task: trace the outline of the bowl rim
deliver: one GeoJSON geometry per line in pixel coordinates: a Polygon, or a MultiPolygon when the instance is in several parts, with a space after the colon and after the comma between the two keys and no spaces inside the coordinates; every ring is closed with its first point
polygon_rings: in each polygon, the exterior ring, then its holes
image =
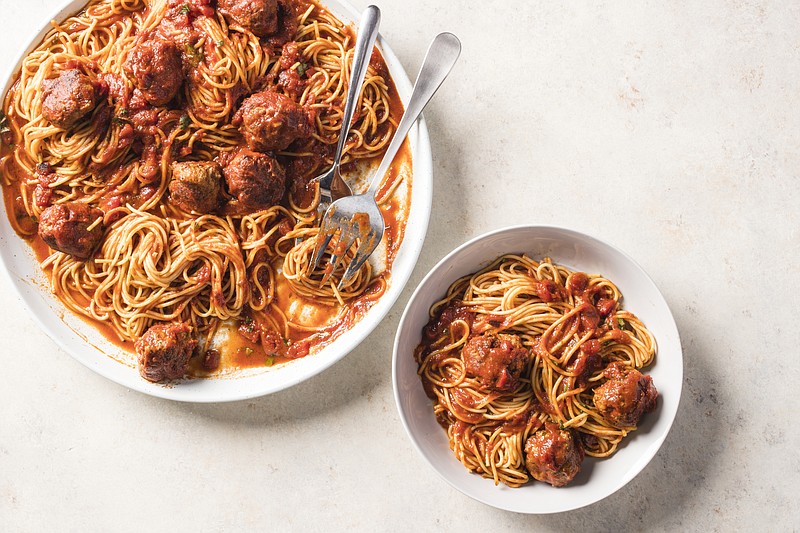
{"type": "MultiPolygon", "coordinates": [[[[663,295],[647,272],[630,256],[621,249],[594,236],[563,226],[548,224],[519,224],[501,227],[473,237],[446,254],[429,270],[417,286],[407,302],[398,325],[393,345],[392,362],[392,380],[395,405],[406,434],[416,450],[436,473],[449,485],[463,494],[486,505],[508,511],[526,514],[550,514],[570,511],[594,504],[610,496],[625,486],[641,472],[658,452],[671,429],[679,408],[684,374],[683,351],[678,330],[672,312],[663,295]],[[425,293],[427,286],[436,274],[468,249],[485,240],[507,233],[521,232],[559,232],[588,241],[617,254],[642,275],[642,279],[656,292],[665,308],[669,319],[666,325],[669,334],[676,340],[678,357],[677,361],[680,377],[676,384],[677,388],[672,390],[677,399],[673,408],[660,416],[667,416],[666,426],[651,445],[643,451],[642,457],[626,475],[619,478],[618,482],[605,493],[574,504],[567,504],[557,508],[533,510],[515,506],[498,504],[476,492],[460,485],[444,473],[422,445],[411,428],[407,413],[404,408],[400,390],[398,361],[402,334],[412,319],[411,314],[412,304],[425,293]]],[[[484,259],[473,271],[479,270],[504,253],[513,253],[508,251],[484,259]]],[[[447,282],[448,286],[458,278],[454,277],[447,282]]]]}
{"type": "MultiPolygon", "coordinates": [[[[87,347],[99,348],[66,322],[66,317],[76,318],[86,325],[91,336],[96,328],[67,309],[51,294],[48,283],[41,287],[41,268],[30,247],[10,226],[5,206],[0,206],[0,245],[8,239],[20,241],[35,268],[24,277],[12,275],[13,252],[6,246],[0,246],[0,269],[35,324],[63,351],[89,369],[114,383],[154,397],[176,401],[196,403],[220,403],[245,400],[279,392],[314,377],[345,357],[370,335],[395,305],[411,275],[422,249],[430,218],[432,199],[433,163],[429,134],[423,115],[408,134],[412,158],[412,179],[410,206],[403,238],[393,263],[387,292],[352,328],[314,354],[264,372],[206,380],[188,380],[175,385],[153,384],[141,378],[134,367],[130,373],[121,374],[118,367],[128,367],[106,352],[87,354],[87,347]],[[281,372],[287,374],[280,381],[265,376],[281,372]],[[199,383],[215,383],[210,391],[204,391],[199,383]],[[69,338],[63,338],[63,326],[70,330],[69,338]]],[[[52,21],[62,21],[83,9],[91,0],[61,0],[51,14],[43,20],[18,49],[1,79],[3,98],[15,81],[25,56],[39,44],[52,27],[52,21]]],[[[412,85],[402,64],[384,37],[380,33],[376,43],[384,56],[401,100],[407,104],[412,85]]],[[[319,0],[319,4],[347,24],[357,24],[360,13],[346,0],[319,0]]]]}

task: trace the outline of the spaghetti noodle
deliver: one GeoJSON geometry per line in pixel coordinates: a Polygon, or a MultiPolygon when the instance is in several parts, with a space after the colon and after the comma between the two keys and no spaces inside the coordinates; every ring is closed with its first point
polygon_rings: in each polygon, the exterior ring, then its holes
{"type": "MultiPolygon", "coordinates": [[[[8,215],[16,231],[41,250],[40,235],[55,250],[42,260],[54,292],[70,310],[105,326],[123,344],[140,338],[155,323],[178,322],[190,325],[194,335],[210,338],[222,322],[239,319],[277,333],[284,342],[267,353],[267,364],[301,356],[335,338],[333,332],[359,318],[352,310],[358,300],[361,314],[382,295],[394,251],[402,239],[408,199],[410,162],[407,151],[385,188],[402,190],[398,196],[381,198],[385,215],[398,229],[388,235],[386,265],[367,265],[340,293],[333,278],[321,286],[322,271],[309,272],[308,261],[319,224],[319,190],[311,179],[329,167],[340,130],[354,44],[352,30],[323,8],[308,0],[277,0],[278,30],[261,37],[231,10],[215,9],[208,0],[93,0],[83,11],[54,26],[23,62],[18,78],[4,98],[0,165],[8,215]],[[308,117],[310,134],[298,133],[283,147],[261,154],[247,147],[234,116],[245,98],[272,95],[303,120],[308,117]],[[175,163],[208,162],[224,170],[227,188],[205,187],[204,166],[182,168],[189,181],[182,190],[170,187],[175,163]],[[268,172],[258,183],[234,183],[227,166],[240,162],[248,173],[268,172]],[[89,236],[102,230],[101,242],[90,249],[59,247],[60,240],[89,236]],[[187,194],[205,194],[210,210],[198,212],[177,197],[179,190],[187,194]],[[63,205],[67,219],[50,222],[47,209],[63,205]],[[264,204],[263,184],[280,200],[264,204]],[[69,206],[81,204],[80,216],[96,218],[77,221],[69,206]],[[42,214],[54,235],[42,236],[42,214]],[[292,313],[323,317],[310,322],[292,313]],[[293,296],[278,298],[284,284],[293,296]],[[238,198],[234,185],[246,190],[238,198]],[[250,201],[250,190],[261,203],[250,201]],[[169,71],[170,60],[180,68],[169,71]]],[[[402,107],[380,53],[374,53],[344,150],[343,163],[352,174],[381,155],[392,135],[402,107]]]]}
{"type": "Polygon", "coordinates": [[[434,304],[415,355],[424,388],[433,401],[436,418],[446,428],[451,449],[467,469],[515,488],[528,482],[531,476],[561,487],[575,476],[584,454],[596,457],[611,456],[627,433],[634,430],[641,414],[655,407],[656,392],[648,376],[641,376],[637,370],[650,365],[656,353],[655,339],[638,318],[620,307],[622,293],[605,277],[574,272],[545,258],[541,263],[524,256],[505,255],[477,273],[463,277],[452,284],[444,298],[434,304]]]}

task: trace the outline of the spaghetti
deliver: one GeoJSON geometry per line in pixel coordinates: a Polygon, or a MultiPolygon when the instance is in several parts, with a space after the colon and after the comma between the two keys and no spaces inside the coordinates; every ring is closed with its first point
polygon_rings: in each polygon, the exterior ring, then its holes
{"type": "MultiPolygon", "coordinates": [[[[398,229],[388,235],[384,265],[366,265],[340,293],[333,278],[321,285],[323,262],[319,272],[309,272],[308,261],[319,224],[319,190],[312,178],[328,168],[340,132],[354,39],[352,30],[319,5],[307,0],[277,0],[278,30],[261,36],[232,9],[215,9],[208,0],[95,0],[79,13],[54,26],[39,45],[25,57],[17,80],[4,98],[0,163],[8,216],[17,232],[43,250],[40,235],[54,250],[42,260],[55,294],[69,309],[100,324],[123,344],[139,339],[154,324],[172,321],[190,325],[194,336],[206,337],[205,349],[222,322],[240,320],[280,335],[281,347],[253,346],[267,354],[265,365],[304,355],[329,342],[353,321],[383,294],[393,253],[399,247],[408,207],[410,159],[406,151],[384,188],[399,195],[381,198],[385,216],[398,229]],[[246,145],[235,113],[249,96],[254,103],[265,94],[309,123],[279,148],[254,152],[246,145]],[[60,241],[93,236],[99,232],[97,247],[61,246],[60,241]],[[181,202],[180,194],[206,194],[202,203],[181,202]],[[183,162],[210,162],[181,168],[182,188],[172,188],[183,162]],[[65,219],[56,219],[48,209],[61,205],[65,219]],[[225,172],[226,188],[208,182],[225,172]],[[260,172],[260,182],[241,182],[242,172],[248,178],[260,172]],[[241,163],[243,170],[228,174],[229,166],[241,163]],[[44,220],[52,234],[43,235],[44,220]],[[213,206],[205,211],[192,205],[213,206]]],[[[391,138],[402,107],[382,57],[374,53],[344,149],[343,164],[351,173],[362,171],[380,156],[391,138]]]]}
{"type": "Polygon", "coordinates": [[[463,277],[452,284],[445,297],[434,304],[415,355],[424,388],[433,401],[436,419],[446,428],[451,449],[467,469],[512,487],[522,486],[533,477],[561,487],[575,476],[583,456],[606,457],[612,455],[624,437],[635,428],[641,414],[654,408],[657,394],[648,376],[642,376],[637,370],[650,365],[657,349],[654,338],[639,319],[620,307],[622,293],[605,277],[574,272],[546,258],[539,263],[526,256],[505,255],[477,273],[463,277]]]}

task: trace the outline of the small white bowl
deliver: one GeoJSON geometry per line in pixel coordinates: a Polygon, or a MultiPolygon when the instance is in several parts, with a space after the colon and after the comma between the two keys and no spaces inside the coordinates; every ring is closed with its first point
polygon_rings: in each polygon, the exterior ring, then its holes
{"type": "Polygon", "coordinates": [[[625,485],[643,469],[656,453],[669,432],[678,408],[683,378],[682,350],[676,325],[666,302],[648,275],[629,257],[619,250],[597,239],[568,229],[545,226],[516,226],[502,229],[477,237],[451,252],[432,269],[417,288],[408,303],[398,328],[393,353],[393,379],[395,399],[403,423],[416,448],[442,477],[455,488],[474,499],[498,508],[523,513],[541,514],[567,511],[589,505],[610,495],[625,485]],[[605,459],[586,458],[579,474],[568,487],[556,488],[536,481],[514,489],[469,472],[456,458],[449,448],[446,432],[434,419],[432,401],[424,394],[413,355],[414,349],[420,342],[421,330],[428,320],[430,306],[444,296],[450,284],[458,278],[480,270],[505,253],[525,253],[537,260],[547,256],[557,263],[575,270],[604,275],[616,284],[623,293],[623,307],[638,316],[655,336],[658,348],[655,363],[644,371],[651,375],[660,395],[657,410],[644,417],[642,425],[627,437],[614,455],[605,459]]]}

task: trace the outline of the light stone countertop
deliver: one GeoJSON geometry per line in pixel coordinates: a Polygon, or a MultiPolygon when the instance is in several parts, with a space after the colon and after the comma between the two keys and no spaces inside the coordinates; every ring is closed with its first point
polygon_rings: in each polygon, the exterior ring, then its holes
{"type": "MultiPolygon", "coordinates": [[[[0,380],[0,531],[336,531],[497,531],[642,530],[664,531],[797,530],[800,526],[798,426],[791,421],[800,403],[794,380],[800,373],[800,347],[796,295],[800,279],[800,4],[776,1],[638,2],[550,2],[450,0],[375,0],[383,12],[382,32],[409,72],[415,75],[430,39],[439,31],[452,31],[464,41],[460,62],[426,113],[434,156],[433,214],[423,253],[404,295],[369,339],[328,371],[287,391],[251,401],[216,405],[179,404],[142,395],[101,378],[61,351],[33,322],[5,276],[0,276],[2,376],[0,380]],[[476,502],[449,487],[411,446],[395,411],[390,373],[392,341],[405,301],[429,268],[455,246],[485,231],[522,222],[561,225],[594,235],[626,251],[651,275],[673,310],[684,348],[685,374],[681,405],[671,432],[653,461],[626,487],[597,504],[561,515],[527,516],[500,511],[476,502]]],[[[55,0],[0,1],[0,69],[5,70],[23,42],[59,2],[55,0]]]]}

